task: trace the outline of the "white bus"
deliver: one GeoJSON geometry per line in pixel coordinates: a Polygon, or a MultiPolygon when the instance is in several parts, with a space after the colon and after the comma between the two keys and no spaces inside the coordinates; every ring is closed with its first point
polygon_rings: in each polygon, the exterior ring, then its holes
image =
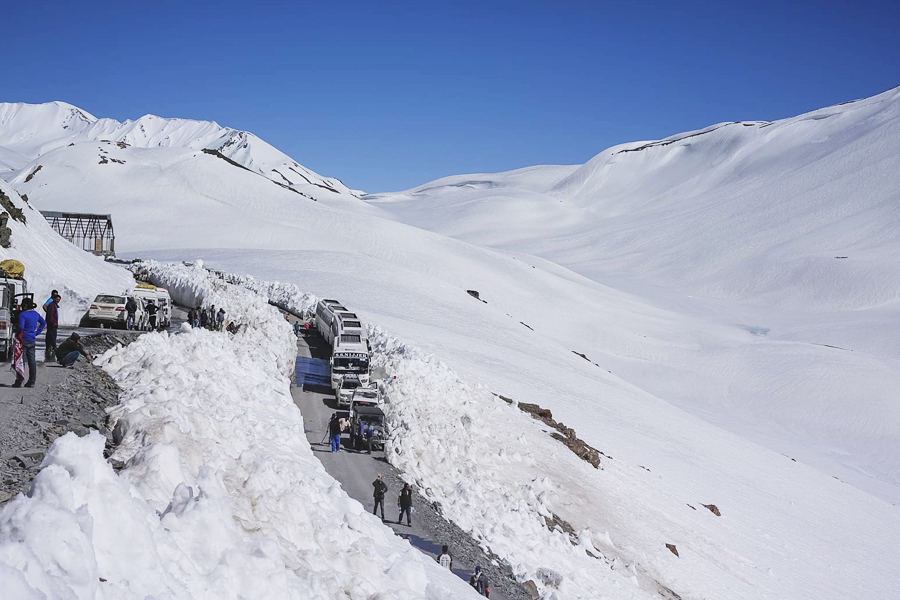
{"type": "Polygon", "coordinates": [[[333,341],[334,334],[332,332],[332,327],[335,316],[334,310],[346,311],[345,307],[341,306],[337,300],[329,299],[322,299],[317,304],[315,318],[315,326],[320,335],[331,345],[333,341]]]}
{"type": "Polygon", "coordinates": [[[354,314],[336,300],[326,299],[317,303],[315,320],[317,331],[332,348],[331,367],[331,385],[333,389],[339,389],[341,377],[353,375],[358,377],[362,385],[366,385],[370,382],[369,365],[370,349],[363,322],[354,314]]]}

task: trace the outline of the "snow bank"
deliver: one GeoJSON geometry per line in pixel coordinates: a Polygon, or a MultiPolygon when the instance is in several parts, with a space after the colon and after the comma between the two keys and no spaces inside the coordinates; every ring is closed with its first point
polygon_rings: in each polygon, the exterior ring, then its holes
{"type": "Polygon", "coordinates": [[[348,497],[315,459],[305,437],[301,416],[291,399],[286,367],[294,362],[295,339],[277,311],[253,292],[229,286],[209,275],[199,266],[145,264],[152,280],[165,285],[176,298],[224,306],[232,318],[247,325],[236,335],[184,328],[179,334],[149,333],[125,348],[117,347],[96,360],[123,388],[122,401],[109,415],[123,437],[112,458],[127,463],[118,476],[103,457],[104,438],[95,434],[81,439],[71,434],[56,440],[28,496],[19,496],[0,510],[0,575],[14,598],[386,598],[442,600],[475,595],[467,585],[396,537],[360,504],[348,497]]]}
{"type": "Polygon", "coordinates": [[[96,295],[102,293],[124,293],[134,285],[134,281],[127,271],[106,263],[100,258],[78,248],[61,237],[51,228],[42,215],[27,202],[7,183],[0,178],[0,192],[6,196],[13,207],[22,211],[24,223],[10,215],[6,226],[11,230],[9,248],[0,248],[0,260],[15,259],[25,264],[25,276],[29,291],[35,293],[35,301],[40,305],[54,288],[63,296],[60,307],[60,322],[64,325],[77,325],[96,295]]]}
{"type": "MultiPolygon", "coordinates": [[[[446,364],[392,336],[379,327],[369,326],[369,337],[373,350],[372,368],[391,374],[384,386],[389,433],[385,454],[390,463],[402,471],[405,479],[415,484],[425,499],[439,503],[445,516],[475,538],[486,551],[509,563],[518,581],[533,580],[545,598],[596,598],[599,590],[617,590],[616,598],[639,598],[655,596],[645,588],[655,589],[656,583],[645,578],[638,586],[634,568],[618,573],[616,565],[593,547],[591,531],[585,530],[573,537],[558,528],[549,528],[548,521],[554,518],[552,503],[557,490],[550,477],[535,477],[534,436],[549,439],[529,416],[499,401],[487,390],[466,385],[446,364]]],[[[315,306],[317,298],[292,284],[259,281],[254,278],[224,275],[225,279],[244,285],[298,314],[315,306]]]]}

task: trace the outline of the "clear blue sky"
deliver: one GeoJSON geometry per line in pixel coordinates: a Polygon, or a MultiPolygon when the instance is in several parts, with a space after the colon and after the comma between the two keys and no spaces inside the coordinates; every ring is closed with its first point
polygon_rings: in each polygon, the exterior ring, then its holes
{"type": "Polygon", "coordinates": [[[451,174],[500,171],[532,165],[581,163],[613,144],[665,136],[722,121],[783,118],[831,104],[872,95],[900,84],[900,2],[696,2],[692,1],[476,2],[126,2],[117,3],[25,2],[5,5],[2,22],[4,64],[0,101],[68,101],[102,118],[131,119],[147,114],[209,120],[253,132],[312,169],[366,191],[400,190],[451,174]]]}

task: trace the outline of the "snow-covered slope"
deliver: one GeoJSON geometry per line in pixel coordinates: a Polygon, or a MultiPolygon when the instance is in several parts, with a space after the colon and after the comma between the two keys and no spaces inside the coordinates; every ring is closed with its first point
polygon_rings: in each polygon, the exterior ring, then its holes
{"type": "Polygon", "coordinates": [[[311,196],[328,198],[332,195],[354,195],[351,191],[338,180],[321,176],[307,169],[253,134],[220,126],[215,122],[165,118],[149,115],[122,123],[112,119],[100,119],[74,106],[61,102],[53,102],[37,105],[18,103],[0,103],[0,173],[19,170],[34,159],[53,149],[86,142],[108,141],[140,148],[181,148],[214,151],[256,173],[263,175],[278,184],[301,191],[311,196]]]}
{"type": "MultiPolygon", "coordinates": [[[[22,199],[12,186],[0,179],[0,195],[15,209],[21,210],[22,217],[10,216],[6,225],[10,230],[10,248],[0,248],[0,260],[13,259],[23,262],[29,291],[35,294],[35,301],[41,304],[54,288],[61,293],[60,316],[61,324],[77,324],[96,295],[100,293],[122,293],[133,287],[133,277],[122,268],[109,265],[100,258],[80,250],[54,232],[40,213],[28,202],[22,199]]],[[[5,206],[1,209],[9,215],[9,208],[5,206]]]]}
{"type": "Polygon", "coordinates": [[[537,167],[504,173],[449,177],[402,193],[367,196],[368,200],[405,222],[480,244],[536,254],[597,281],[608,281],[612,274],[692,294],[772,306],[822,310],[856,310],[894,302],[900,294],[900,272],[894,258],[900,254],[900,189],[897,185],[900,160],[900,87],[874,97],[823,109],[781,121],[726,123],[656,141],[627,144],[608,149],[578,167],[537,167]]]}
{"type": "MultiPolygon", "coordinates": [[[[728,125],[672,144],[634,144],[601,153],[592,167],[536,167],[505,174],[450,178],[408,193],[360,200],[345,194],[332,194],[338,202],[311,201],[219,158],[187,147],[143,148],[96,141],[57,146],[16,169],[14,184],[41,208],[112,212],[120,251],[166,259],[206,258],[215,267],[297,285],[303,290],[338,298],[390,333],[378,337],[387,364],[401,373],[395,398],[403,404],[410,453],[397,460],[416,481],[448,500],[461,523],[485,523],[484,498],[465,492],[465,480],[498,477],[506,484],[490,488],[504,508],[529,492],[541,491],[548,506],[625,566],[690,598],[892,598],[900,586],[892,567],[899,555],[890,541],[900,535],[900,515],[890,502],[900,499],[900,416],[895,399],[900,377],[895,344],[899,328],[890,269],[895,238],[878,227],[895,219],[897,176],[878,157],[895,156],[896,92],[840,108],[828,119],[797,120],[803,137],[788,123],[728,125]],[[511,431],[525,428],[490,391],[542,405],[608,456],[602,471],[572,467],[566,450],[553,451],[525,434],[521,455],[535,447],[533,462],[513,458],[511,431]],[[810,259],[820,242],[802,215],[848,235],[858,222],[858,249],[868,268],[849,267],[842,278],[810,259]],[[460,465],[447,461],[441,445],[415,431],[440,431],[445,406],[477,416],[471,434],[483,456],[464,453],[460,465]],[[842,163],[855,160],[863,171],[872,161],[867,219],[822,219],[844,212],[840,201],[857,187],[842,163]],[[807,278],[778,271],[791,256],[807,257],[807,278]],[[820,204],[784,204],[805,194],[823,198],[820,204]],[[728,194],[749,189],[754,181],[761,193],[732,200],[728,194]],[[766,288],[754,261],[774,270],[766,288]],[[724,515],[718,519],[698,504],[716,504],[724,515]],[[452,490],[440,478],[465,476],[452,490]],[[423,357],[430,352],[446,364],[448,371],[423,357]],[[477,289],[486,304],[466,294],[477,289]],[[844,291],[825,288],[840,281],[844,291]],[[675,543],[679,558],[665,548],[675,543]]],[[[573,560],[560,597],[577,597],[595,581],[573,560]]],[[[499,547],[520,534],[497,522],[486,538],[499,547]]],[[[627,598],[614,582],[594,594],[627,598]]],[[[518,555],[526,562],[541,554],[524,547],[518,555]]],[[[564,564],[561,551],[546,560],[564,564]]]]}

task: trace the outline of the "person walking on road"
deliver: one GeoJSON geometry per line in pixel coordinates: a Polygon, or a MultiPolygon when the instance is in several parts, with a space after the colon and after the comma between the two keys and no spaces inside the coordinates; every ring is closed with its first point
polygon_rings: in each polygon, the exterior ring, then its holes
{"type": "Polygon", "coordinates": [[[337,417],[337,413],[334,413],[329,423],[329,427],[331,446],[331,451],[336,452],[340,451],[340,440],[342,429],[340,421],[337,417]]]}
{"type": "Polygon", "coordinates": [[[46,321],[47,325],[46,329],[45,348],[45,362],[49,361],[54,355],[57,346],[58,316],[59,302],[61,298],[55,290],[50,302],[43,307],[46,313],[46,321]]]}
{"type": "Polygon", "coordinates": [[[446,568],[452,572],[452,556],[449,552],[447,545],[443,545],[441,553],[436,560],[442,567],[446,568]]]}
{"type": "Polygon", "coordinates": [[[374,499],[375,505],[373,509],[373,515],[376,514],[380,504],[382,521],[385,521],[384,512],[384,499],[385,495],[388,490],[388,486],[384,483],[382,475],[379,473],[376,479],[373,483],[374,491],[374,499]]]}
{"type": "MultiPolygon", "coordinates": [[[[25,387],[33,388],[36,380],[37,368],[35,352],[36,346],[36,337],[42,333],[46,325],[46,321],[33,309],[37,306],[33,301],[26,298],[23,302],[23,309],[19,316],[19,334],[25,357],[28,366],[29,376],[25,387]]],[[[17,372],[17,377],[13,387],[22,387],[23,374],[17,372]]]]}
{"type": "Polygon", "coordinates": [[[129,331],[135,329],[135,322],[136,318],[137,304],[136,300],[132,297],[128,297],[125,308],[127,313],[126,327],[129,331]]]}
{"type": "Polygon", "coordinates": [[[400,509],[400,513],[398,517],[398,524],[402,524],[402,518],[404,513],[406,513],[407,522],[407,526],[411,527],[412,492],[410,485],[405,483],[398,498],[398,506],[400,509]]]}
{"type": "Polygon", "coordinates": [[[470,577],[469,583],[481,596],[489,597],[490,592],[488,579],[484,574],[480,566],[476,566],[474,574],[470,577]]]}
{"type": "Polygon", "coordinates": [[[70,337],[65,340],[56,350],[56,357],[58,364],[64,367],[71,368],[82,354],[88,361],[92,361],[93,357],[86,350],[80,341],[80,337],[78,333],[73,332],[70,337]]]}

